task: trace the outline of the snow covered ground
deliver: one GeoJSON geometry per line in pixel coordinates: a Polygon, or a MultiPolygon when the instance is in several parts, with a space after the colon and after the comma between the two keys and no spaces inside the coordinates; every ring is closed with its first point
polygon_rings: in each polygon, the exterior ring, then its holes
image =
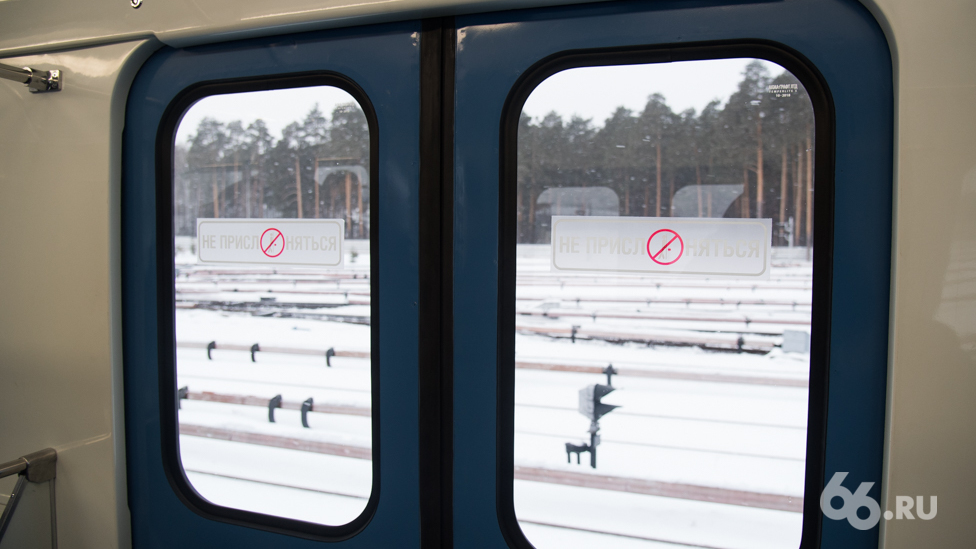
{"type": "MultiPolygon", "coordinates": [[[[547,246],[520,246],[517,279],[515,465],[526,473],[515,481],[515,508],[523,530],[535,547],[635,547],[794,548],[799,543],[805,459],[809,354],[782,351],[784,329],[810,333],[811,263],[795,251],[777,251],[769,281],[554,274],[548,271],[547,246]],[[589,442],[589,421],[577,411],[580,388],[607,380],[598,371],[611,363],[620,372],[604,402],[622,406],[601,418],[598,469],[567,460],[564,444],[589,442]],[[652,488],[620,489],[627,484],[652,488]],[[693,495],[703,491],[719,499],[693,495]]],[[[180,411],[182,459],[193,487],[213,503],[325,524],[344,524],[363,511],[371,486],[370,361],[368,246],[358,243],[341,271],[198,265],[187,250],[177,255],[177,365],[179,386],[191,392],[180,411]],[[268,400],[279,394],[286,403],[314,402],[339,408],[308,413],[309,428],[303,428],[298,409],[276,409],[274,424],[268,421],[268,406],[219,402],[210,393],[268,400]],[[263,348],[253,363],[247,349],[256,342],[263,348]],[[325,351],[337,352],[326,368],[325,351]],[[217,342],[208,360],[206,344],[217,342]]]]}

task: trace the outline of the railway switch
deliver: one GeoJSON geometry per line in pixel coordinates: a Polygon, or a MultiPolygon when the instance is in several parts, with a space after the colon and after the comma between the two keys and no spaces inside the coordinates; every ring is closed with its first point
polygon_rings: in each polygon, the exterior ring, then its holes
{"type": "Polygon", "coordinates": [[[304,401],[301,406],[301,421],[304,428],[309,428],[308,419],[308,412],[312,410],[313,404],[313,398],[310,397],[304,401]]]}
{"type": "Polygon", "coordinates": [[[269,414],[269,422],[275,423],[274,412],[275,408],[282,408],[282,396],[283,395],[279,394],[269,400],[268,406],[269,414]]]}

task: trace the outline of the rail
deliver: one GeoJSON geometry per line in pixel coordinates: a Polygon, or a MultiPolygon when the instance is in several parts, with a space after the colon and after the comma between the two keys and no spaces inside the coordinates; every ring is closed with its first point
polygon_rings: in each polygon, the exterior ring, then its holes
{"type": "Polygon", "coordinates": [[[0,478],[18,475],[18,480],[0,516],[0,547],[39,547],[49,544],[53,549],[57,549],[56,508],[55,503],[55,486],[57,453],[52,447],[25,455],[14,460],[0,464],[0,478]],[[46,513],[49,517],[50,529],[36,527],[46,513]]]}
{"type": "MultiPolygon", "coordinates": [[[[515,480],[536,482],[688,500],[800,513],[803,508],[803,496],[766,493],[673,482],[535,467],[515,465],[513,475],[515,480]]],[[[256,445],[290,449],[357,459],[372,459],[372,453],[370,448],[249,432],[223,428],[180,423],[180,434],[184,435],[256,445]]]]}
{"type": "MultiPolygon", "coordinates": [[[[686,371],[672,369],[626,368],[616,368],[616,373],[622,376],[692,381],[792,387],[809,387],[809,382],[805,378],[782,376],[761,376],[730,373],[686,371]]],[[[337,350],[333,347],[326,350],[262,346],[256,343],[251,345],[208,342],[178,342],[177,347],[207,349],[208,359],[212,359],[212,350],[232,350],[250,352],[252,361],[256,362],[256,352],[265,352],[319,356],[325,356],[328,367],[333,357],[339,357],[369,359],[372,353],[366,351],[337,350]]],[[[604,374],[606,366],[572,364],[545,363],[532,361],[516,361],[516,369],[556,371],[562,372],[604,374]]],[[[683,339],[681,343],[705,345],[722,350],[727,350],[734,345],[738,347],[740,343],[715,339],[683,339]],[[722,343],[726,347],[718,347],[722,343]]],[[[760,350],[767,350],[774,345],[764,341],[742,340],[743,352],[750,352],[753,347],[760,350]]],[[[183,397],[192,400],[206,400],[217,401],[218,396],[210,393],[191,393],[183,397]]],[[[556,337],[568,335],[571,331],[555,329],[556,337]]],[[[576,337],[583,337],[589,334],[577,330],[576,337]]],[[[295,404],[292,409],[300,409],[300,405],[295,404]]],[[[266,405],[268,401],[262,400],[260,405],[266,405]]],[[[544,330],[552,333],[552,328],[544,330]]],[[[282,408],[290,407],[283,404],[282,408]]]]}
{"type": "Polygon", "coordinates": [[[43,71],[26,67],[20,68],[3,64],[0,64],[0,78],[15,81],[27,85],[31,92],[36,93],[54,91],[60,91],[63,86],[62,75],[60,70],[43,71]]]}

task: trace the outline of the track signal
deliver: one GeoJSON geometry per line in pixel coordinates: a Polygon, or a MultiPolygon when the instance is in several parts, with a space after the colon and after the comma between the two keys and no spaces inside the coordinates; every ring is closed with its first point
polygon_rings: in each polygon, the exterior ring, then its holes
{"type": "Polygon", "coordinates": [[[597,421],[606,414],[620,406],[601,403],[602,398],[616,389],[613,386],[598,384],[587,386],[579,391],[579,412],[592,421],[597,421]]]}
{"type": "MultiPolygon", "coordinates": [[[[590,443],[579,445],[571,443],[566,443],[567,460],[571,463],[571,454],[576,454],[578,464],[580,461],[580,453],[585,452],[590,452],[590,464],[592,468],[596,468],[596,448],[600,445],[599,424],[599,419],[620,406],[602,403],[601,399],[616,389],[610,385],[594,384],[583,388],[579,392],[579,412],[592,421],[589,429],[590,443]]],[[[607,373],[609,383],[611,374],[616,373],[610,365],[603,373],[607,373]]]]}

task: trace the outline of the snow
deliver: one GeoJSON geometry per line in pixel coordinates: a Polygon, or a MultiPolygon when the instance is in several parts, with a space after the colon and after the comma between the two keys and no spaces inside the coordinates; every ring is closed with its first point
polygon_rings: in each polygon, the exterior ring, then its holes
{"type": "MultiPolygon", "coordinates": [[[[602,401],[622,406],[600,419],[599,469],[567,462],[564,444],[588,442],[589,420],[577,412],[580,388],[607,380],[602,374],[523,368],[516,369],[515,464],[523,467],[693,485],[803,498],[805,466],[809,355],[781,351],[782,330],[810,330],[812,267],[802,250],[774,250],[772,275],[767,281],[665,277],[574,275],[548,272],[548,246],[519,245],[516,325],[543,331],[516,334],[516,362],[602,368],[611,363],[618,371],[648,374],[613,376],[614,391],[602,401]],[[732,353],[644,342],[693,337],[723,342],[732,353]],[[769,352],[734,353],[740,336],[769,352]],[[614,343],[590,335],[617,333],[614,343]],[[579,332],[575,344],[568,335],[574,325],[579,332]],[[666,374],[681,374],[683,379],[663,379],[666,374]]],[[[371,408],[370,359],[335,357],[325,366],[325,350],[369,352],[371,327],[356,320],[370,317],[369,243],[352,242],[343,270],[236,265],[198,265],[188,242],[177,243],[177,382],[191,391],[254,396],[265,400],[279,394],[286,400],[371,408]],[[221,344],[253,345],[313,350],[321,355],[258,352],[254,363],[247,351],[221,349],[221,344]],[[219,344],[208,361],[205,346],[212,340],[219,344]]],[[[681,544],[732,549],[796,547],[803,517],[798,513],[520,480],[515,481],[515,506],[525,534],[538,549],[569,547],[656,548],[681,544]]],[[[325,524],[347,523],[363,510],[372,484],[371,461],[182,435],[180,452],[191,483],[203,496],[217,504],[325,524]]],[[[368,448],[372,438],[370,417],[311,412],[308,429],[301,427],[299,411],[277,409],[275,424],[267,421],[268,408],[184,399],[179,421],[188,425],[368,448]]]]}
{"type": "Polygon", "coordinates": [[[611,547],[615,549],[671,547],[675,545],[541,526],[532,523],[550,524],[600,532],[609,532],[692,545],[733,549],[795,549],[799,544],[802,514],[789,512],[634,494],[517,480],[514,487],[517,516],[525,521],[520,526],[537,549],[611,547]]]}
{"type": "Polygon", "coordinates": [[[193,487],[202,497],[218,505],[329,525],[339,525],[351,521],[365,509],[372,482],[372,466],[370,461],[188,436],[180,436],[182,464],[193,487]]]}

